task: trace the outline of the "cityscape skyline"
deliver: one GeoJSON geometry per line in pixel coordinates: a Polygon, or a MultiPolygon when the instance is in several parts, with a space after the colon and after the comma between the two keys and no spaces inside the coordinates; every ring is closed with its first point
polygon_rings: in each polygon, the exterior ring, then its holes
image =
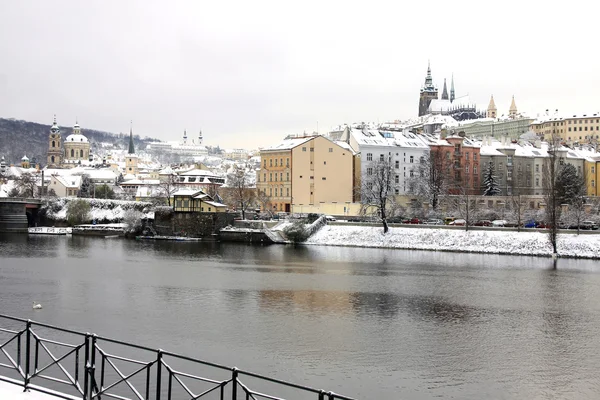
{"type": "Polygon", "coordinates": [[[191,136],[202,130],[207,146],[255,148],[268,145],[290,134],[326,132],[336,125],[364,121],[380,122],[416,118],[418,97],[430,59],[433,81],[441,93],[443,81],[454,76],[457,96],[468,94],[483,109],[493,94],[500,115],[507,113],[513,94],[520,110],[534,118],[547,109],[576,114],[597,112],[593,97],[600,84],[600,77],[594,73],[595,54],[578,62],[565,56],[550,62],[542,61],[567,45],[571,54],[586,54],[594,36],[591,15],[577,15],[578,24],[569,30],[540,32],[528,28],[532,18],[575,17],[577,5],[559,11],[542,9],[535,4],[506,3],[489,18],[477,3],[446,4],[434,1],[404,9],[380,2],[366,8],[346,3],[306,3],[292,10],[275,2],[239,3],[232,14],[230,5],[202,5],[181,1],[167,7],[157,2],[82,4],[61,1],[29,7],[20,3],[3,3],[3,14],[11,16],[0,29],[0,50],[7,55],[0,68],[0,109],[3,117],[50,123],[56,113],[61,126],[72,126],[77,117],[82,127],[127,134],[132,119],[135,134],[171,141],[180,139],[185,128],[191,136]],[[496,29],[509,21],[512,29],[496,29]],[[430,21],[448,21],[433,26],[430,21]]]}

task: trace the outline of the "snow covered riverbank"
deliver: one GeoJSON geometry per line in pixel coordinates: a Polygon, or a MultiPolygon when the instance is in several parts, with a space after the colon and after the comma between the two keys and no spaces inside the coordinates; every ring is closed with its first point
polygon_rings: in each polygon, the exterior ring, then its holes
{"type": "MultiPolygon", "coordinates": [[[[550,256],[552,252],[547,233],[539,232],[487,231],[472,231],[426,228],[421,229],[409,228],[391,228],[385,236],[381,227],[339,226],[327,225],[307,240],[307,244],[318,245],[366,247],[424,250],[470,252],[538,256],[550,256]]],[[[600,234],[559,234],[558,249],[559,255],[565,257],[594,258],[600,258],[600,234]]]]}

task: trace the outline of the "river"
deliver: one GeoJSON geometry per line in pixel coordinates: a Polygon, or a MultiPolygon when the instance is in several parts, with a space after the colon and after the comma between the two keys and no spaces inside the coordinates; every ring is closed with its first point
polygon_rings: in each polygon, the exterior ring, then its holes
{"type": "Polygon", "coordinates": [[[551,259],[492,255],[312,246],[300,247],[184,242],[153,242],[85,237],[0,235],[0,312],[163,349],[365,399],[422,399],[445,398],[474,399],[579,399],[600,398],[600,262],[588,260],[560,259],[555,269],[551,259]],[[43,310],[31,310],[33,300],[43,304],[43,310]]]}

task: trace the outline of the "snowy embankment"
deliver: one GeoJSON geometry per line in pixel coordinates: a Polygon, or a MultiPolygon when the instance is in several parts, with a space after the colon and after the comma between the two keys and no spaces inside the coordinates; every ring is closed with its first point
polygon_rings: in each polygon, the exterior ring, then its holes
{"type": "Polygon", "coordinates": [[[132,210],[143,212],[152,205],[147,202],[141,202],[120,200],[92,199],[85,198],[81,199],[75,198],[57,198],[46,200],[42,207],[46,210],[46,214],[49,219],[57,221],[66,221],[68,205],[71,201],[80,200],[89,202],[90,206],[90,219],[105,222],[115,222],[122,221],[127,211],[132,210]]]}
{"type": "MultiPolygon", "coordinates": [[[[314,245],[346,246],[422,250],[469,252],[521,255],[536,256],[550,256],[553,252],[548,240],[548,234],[543,232],[519,232],[499,230],[495,231],[471,231],[429,228],[391,228],[384,236],[382,227],[336,226],[329,225],[324,227],[308,239],[306,243],[314,245]]],[[[567,257],[590,258],[600,258],[600,234],[559,234],[558,243],[558,252],[560,256],[567,257]]]]}

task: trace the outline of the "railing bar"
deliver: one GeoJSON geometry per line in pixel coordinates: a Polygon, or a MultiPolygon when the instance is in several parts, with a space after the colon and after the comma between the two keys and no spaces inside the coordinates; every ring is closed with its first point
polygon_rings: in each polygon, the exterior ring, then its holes
{"type": "Polygon", "coordinates": [[[195,400],[208,394],[212,392],[218,388],[223,388],[223,385],[218,385],[214,387],[209,389],[204,392],[203,392],[198,395],[191,395],[193,396],[191,400],[195,400]]]}
{"type": "Polygon", "coordinates": [[[77,383],[79,380],[79,349],[76,349],[75,354],[75,382],[77,383]]]}
{"type": "Polygon", "coordinates": [[[331,393],[331,397],[332,395],[334,399],[347,400],[356,400],[356,399],[349,397],[345,396],[332,392],[331,393]]]}
{"type": "Polygon", "coordinates": [[[0,318],[3,318],[12,320],[26,323],[29,320],[25,319],[11,316],[8,315],[0,314],[0,318]]]}
{"type": "Polygon", "coordinates": [[[104,396],[113,398],[121,400],[131,400],[131,398],[130,397],[126,397],[115,394],[108,393],[102,392],[100,392],[95,395],[91,398],[96,398],[100,399],[100,396],[104,396]]]}
{"type": "Polygon", "coordinates": [[[249,393],[252,397],[252,398],[256,400],[257,399],[253,396],[256,395],[265,398],[273,400],[286,400],[283,398],[268,395],[263,393],[254,391],[250,389],[244,384],[242,382],[238,381],[238,382],[244,391],[248,396],[249,393]]]}
{"type": "Polygon", "coordinates": [[[101,375],[100,386],[101,390],[104,390],[104,386],[105,370],[105,355],[102,353],[100,353],[101,357],[101,375]]]}
{"type": "Polygon", "coordinates": [[[0,363],[0,367],[5,367],[5,368],[17,370],[17,367],[7,364],[3,363],[0,363]]]}
{"type": "Polygon", "coordinates": [[[115,359],[128,362],[134,363],[140,365],[146,365],[153,361],[142,361],[119,356],[111,354],[105,353],[104,354],[105,356],[110,359],[115,359]]]}
{"type": "Polygon", "coordinates": [[[20,332],[25,332],[23,331],[16,331],[5,328],[0,328],[0,332],[10,333],[12,334],[16,334],[20,332]]]}
{"type": "Polygon", "coordinates": [[[37,371],[39,366],[39,342],[36,338],[35,342],[35,346],[34,363],[34,371],[37,371]]]}
{"type": "Polygon", "coordinates": [[[19,336],[21,335],[17,334],[16,335],[9,339],[4,343],[1,346],[0,344],[0,349],[2,349],[11,342],[19,336]]]}
{"type": "Polygon", "coordinates": [[[173,375],[171,371],[169,369],[168,371],[169,373],[168,378],[168,382],[167,399],[170,400],[171,400],[172,390],[172,377],[173,375]]]}
{"type": "Polygon", "coordinates": [[[123,341],[108,338],[100,336],[97,336],[97,339],[113,343],[136,348],[143,350],[152,351],[150,352],[156,353],[157,350],[144,346],[134,344],[123,341]]]}
{"type": "Polygon", "coordinates": [[[112,366],[115,371],[121,378],[120,380],[102,389],[99,393],[104,393],[113,387],[123,382],[127,384],[138,397],[141,400],[143,400],[143,398],[132,385],[128,380],[149,366],[149,365],[141,368],[128,375],[122,374],[118,368],[112,363],[110,359],[105,360],[112,366]]]}
{"type": "Polygon", "coordinates": [[[59,342],[54,340],[43,338],[36,335],[37,336],[39,341],[41,342],[54,344],[66,347],[75,348],[82,347],[83,345],[84,344],[74,345],[66,343],[59,342]]]}
{"type": "Polygon", "coordinates": [[[163,350],[163,355],[167,355],[173,357],[188,361],[199,363],[210,366],[218,368],[227,370],[231,371],[231,368],[226,366],[206,361],[193,358],[164,351],[163,350]]]}
{"type": "Polygon", "coordinates": [[[146,380],[146,394],[145,399],[148,400],[149,400],[150,386],[150,382],[151,376],[150,378],[151,370],[150,365],[147,369],[146,380]]]}
{"type": "Polygon", "coordinates": [[[68,385],[72,385],[72,383],[66,380],[46,375],[44,375],[38,374],[33,377],[44,379],[56,382],[61,383],[68,385]]]}
{"type": "Polygon", "coordinates": [[[275,383],[281,384],[287,386],[296,388],[301,389],[315,393],[319,393],[321,391],[316,389],[309,387],[304,386],[281,380],[264,376],[250,372],[246,371],[239,370],[238,373],[248,376],[253,377],[275,383]]]}
{"type": "Polygon", "coordinates": [[[85,333],[80,332],[64,328],[62,328],[55,326],[43,323],[32,321],[31,320],[32,325],[35,325],[43,327],[60,331],[67,333],[75,334],[76,335],[85,336],[85,333]]]}
{"type": "MultiPolygon", "coordinates": [[[[59,358],[56,358],[51,352],[45,345],[44,343],[40,343],[42,347],[51,358],[53,362],[39,370],[36,368],[33,376],[37,375],[53,365],[57,365],[63,372],[72,383],[73,384],[75,383],[73,378],[68,372],[59,362],[63,360],[69,356],[75,351],[74,349],[68,352],[59,358]]],[[[37,362],[37,356],[36,359],[37,362]]]]}
{"type": "Polygon", "coordinates": [[[213,383],[215,384],[223,382],[223,381],[212,380],[212,379],[196,376],[182,372],[175,370],[167,363],[163,360],[161,360],[161,361],[166,368],[171,372],[177,375],[179,375],[193,379],[201,380],[207,382],[213,383]]]}
{"type": "Polygon", "coordinates": [[[17,364],[20,369],[21,363],[21,358],[22,360],[21,353],[21,335],[18,335],[17,342],[17,364]]]}
{"type": "Polygon", "coordinates": [[[28,388],[36,391],[42,393],[55,397],[56,397],[67,400],[71,400],[78,399],[78,397],[73,396],[66,394],[54,391],[35,385],[29,385],[28,388]]]}
{"type": "Polygon", "coordinates": [[[13,369],[18,370],[19,368],[14,360],[5,349],[0,349],[2,351],[13,366],[13,369]]]}
{"type": "Polygon", "coordinates": [[[170,373],[170,378],[173,377],[174,377],[188,394],[193,397],[196,396],[187,386],[184,382],[181,381],[178,376],[172,373],[170,373]]]}

